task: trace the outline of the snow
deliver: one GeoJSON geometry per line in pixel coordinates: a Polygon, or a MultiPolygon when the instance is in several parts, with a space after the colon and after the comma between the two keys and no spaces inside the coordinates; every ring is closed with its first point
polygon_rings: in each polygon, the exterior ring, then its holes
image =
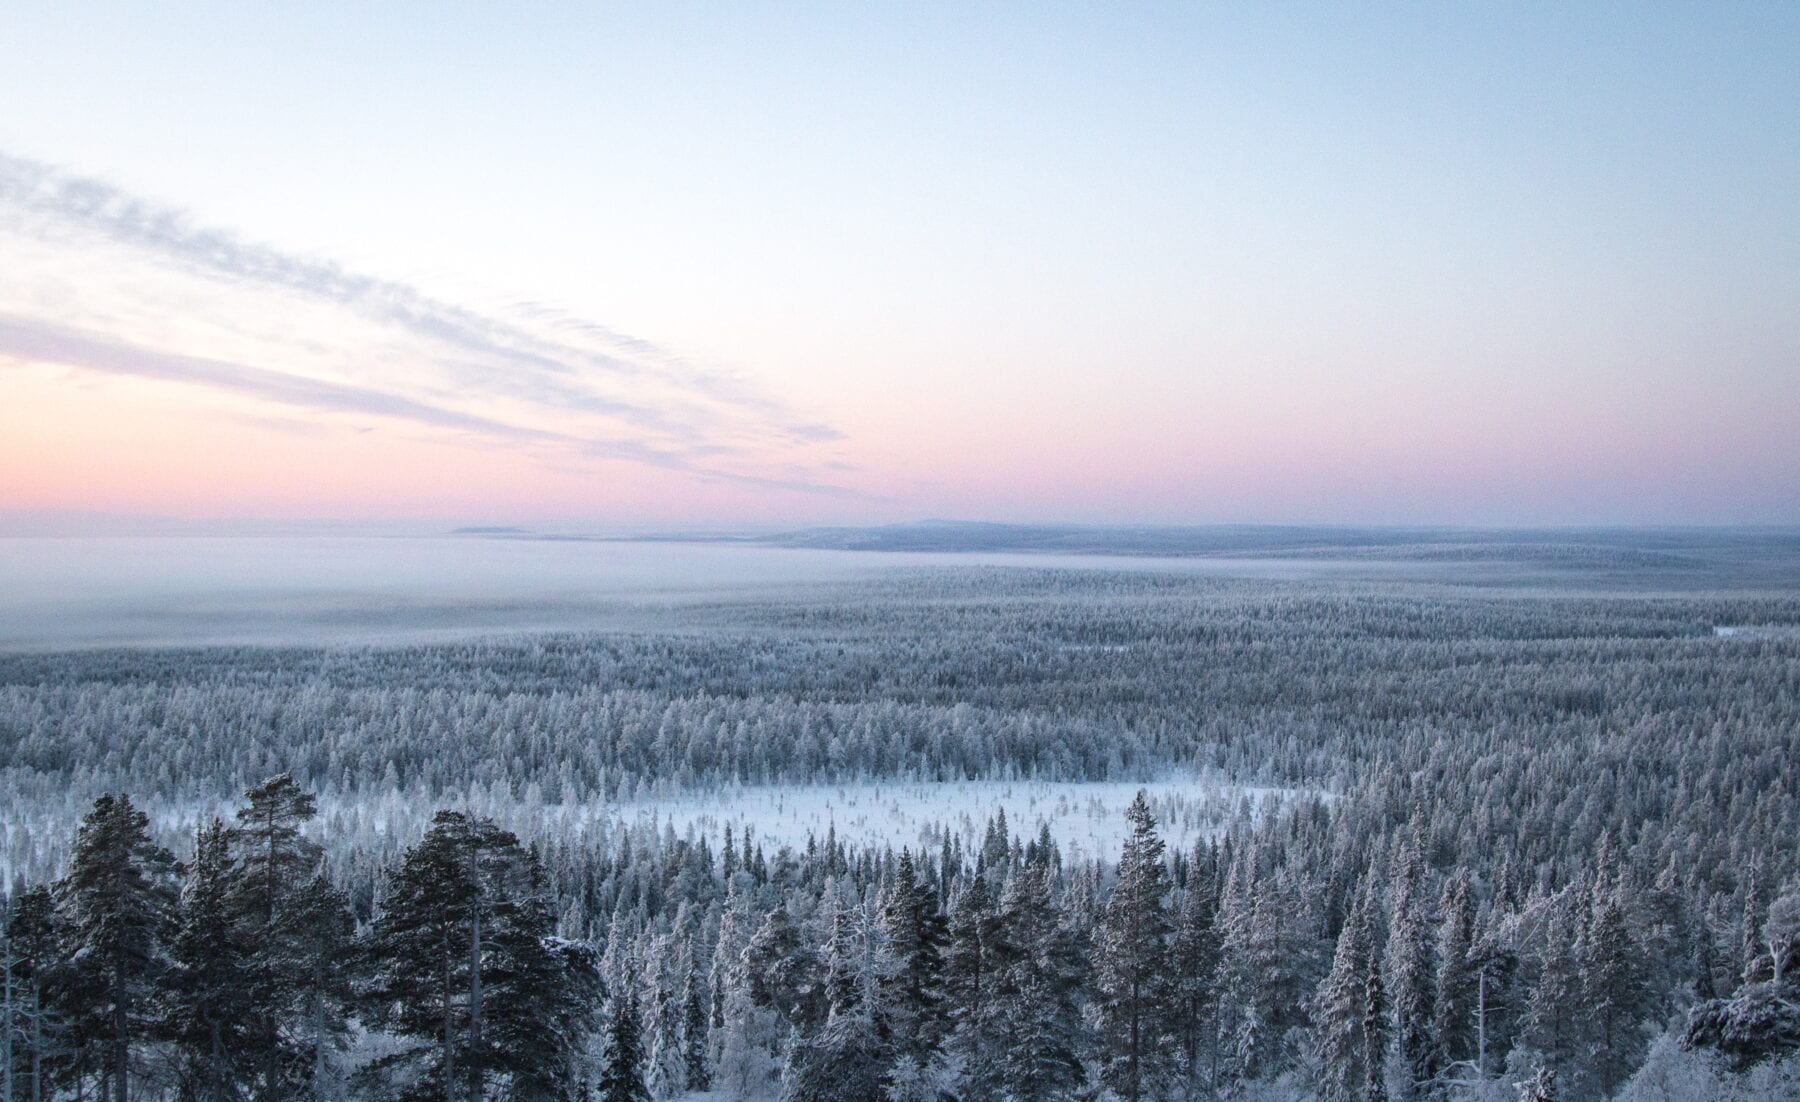
{"type": "Polygon", "coordinates": [[[1800,637],[1800,625],[1784,624],[1744,624],[1742,625],[1718,625],[1713,628],[1713,633],[1716,638],[1726,638],[1752,640],[1779,640],[1800,637]]]}
{"type": "MultiPolygon", "coordinates": [[[[322,794],[307,833],[330,846],[334,859],[350,848],[390,861],[424,835],[437,808],[456,808],[492,818],[524,838],[588,839],[629,826],[708,840],[717,846],[727,825],[740,835],[746,826],[768,852],[785,845],[803,849],[810,835],[822,842],[832,829],[843,843],[936,850],[947,836],[961,839],[965,853],[979,847],[989,818],[1004,808],[1011,835],[1030,841],[1045,823],[1067,859],[1116,857],[1126,832],[1125,810],[1140,789],[1146,791],[1166,842],[1173,848],[1188,849],[1197,837],[1216,835],[1238,816],[1261,816],[1295,799],[1323,794],[1311,790],[1243,785],[1198,776],[1149,782],[968,781],[935,783],[881,782],[835,785],[752,786],[624,801],[566,804],[532,802],[503,790],[422,796],[403,792],[322,794]]],[[[35,881],[60,875],[84,804],[78,801],[56,806],[17,808],[0,826],[0,883],[20,874],[35,881]]],[[[215,815],[230,818],[237,801],[222,799],[168,803],[152,799],[138,805],[150,816],[154,838],[183,857],[190,851],[196,826],[215,815]]]]}
{"type": "Polygon", "coordinates": [[[809,836],[823,840],[830,830],[844,842],[935,849],[948,837],[960,837],[965,851],[979,846],[989,818],[1004,809],[1011,833],[1030,840],[1045,823],[1066,857],[1115,857],[1128,829],[1124,813],[1140,788],[1149,797],[1166,841],[1173,847],[1187,848],[1198,837],[1215,835],[1239,814],[1260,815],[1309,791],[1238,785],[1200,778],[1148,782],[973,781],[933,783],[876,783],[735,789],[717,793],[610,805],[606,815],[621,824],[672,827],[678,836],[693,834],[717,840],[727,825],[740,832],[747,826],[762,844],[803,846],[809,836]]]}

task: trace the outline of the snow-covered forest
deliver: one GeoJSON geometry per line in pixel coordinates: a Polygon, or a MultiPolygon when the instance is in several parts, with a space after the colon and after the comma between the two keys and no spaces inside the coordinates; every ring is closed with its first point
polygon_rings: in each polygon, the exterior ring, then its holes
{"type": "Polygon", "coordinates": [[[1610,569],[1458,580],[1451,574],[1271,579],[1143,570],[938,569],[636,611],[630,629],[395,646],[143,648],[0,655],[0,855],[7,873],[3,1084],[9,1098],[970,1099],[1794,1099],[1800,1083],[1800,599],[1789,586],[1610,569]],[[1074,844],[1063,818],[998,798],[1007,783],[1058,794],[1103,782],[1112,799],[1104,843],[1074,844]],[[908,804],[901,829],[838,817],[844,794],[908,804]],[[841,801],[785,835],[774,812],[825,791],[841,801]]]}

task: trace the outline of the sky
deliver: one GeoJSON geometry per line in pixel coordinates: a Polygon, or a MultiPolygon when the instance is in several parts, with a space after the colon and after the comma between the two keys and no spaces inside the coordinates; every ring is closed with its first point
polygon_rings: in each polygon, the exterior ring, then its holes
{"type": "Polygon", "coordinates": [[[887,522],[923,518],[1115,523],[1800,524],[1800,4],[1381,4],[117,4],[13,0],[0,8],[0,532],[62,518],[619,528],[887,522]]]}

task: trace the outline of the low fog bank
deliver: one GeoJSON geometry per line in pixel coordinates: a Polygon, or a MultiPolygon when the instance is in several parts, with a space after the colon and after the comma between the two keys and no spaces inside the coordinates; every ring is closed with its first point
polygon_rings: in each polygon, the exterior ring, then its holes
{"type": "Polygon", "coordinates": [[[1275,581],[1346,580],[1435,585],[1649,590],[1784,589],[1800,583],[1800,538],[1746,531],[1538,534],[1318,529],[1070,529],[932,524],[735,540],[642,540],[545,536],[507,527],[428,536],[305,535],[0,537],[0,650],[45,650],[99,646],[226,644],[351,644],[448,640],[519,633],[626,630],[668,625],[686,609],[718,602],[811,599],[827,590],[904,572],[976,567],[1081,572],[1149,572],[1275,581]]]}

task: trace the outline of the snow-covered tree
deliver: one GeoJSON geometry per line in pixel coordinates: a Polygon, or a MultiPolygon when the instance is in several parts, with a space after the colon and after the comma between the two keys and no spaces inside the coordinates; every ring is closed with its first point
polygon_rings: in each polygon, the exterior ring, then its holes
{"type": "Polygon", "coordinates": [[[603,1069],[597,1086],[599,1102],[651,1102],[651,1096],[644,1082],[643,1069],[645,1056],[640,1033],[640,1012],[634,993],[628,990],[614,1000],[603,1069]]]}
{"type": "Polygon", "coordinates": [[[1127,1102],[1138,1102],[1146,1093],[1159,1094],[1172,1073],[1178,1049],[1168,1021],[1173,994],[1168,942],[1173,929],[1166,908],[1167,878],[1163,844],[1142,789],[1125,814],[1130,828],[1117,868],[1119,877],[1099,919],[1092,941],[1095,1003],[1098,1010],[1102,1081],[1127,1102]]]}
{"type": "Polygon", "coordinates": [[[95,1042],[86,1048],[93,1058],[77,1070],[95,1076],[101,1096],[129,1102],[136,1052],[156,1032],[161,1014],[161,999],[172,966],[171,942],[176,926],[176,865],[171,853],[150,841],[148,819],[124,794],[99,797],[78,832],[67,876],[56,886],[58,922],[64,932],[68,966],[64,989],[70,1028],[95,1042]]]}
{"type": "Polygon", "coordinates": [[[1366,881],[1339,934],[1330,972],[1320,986],[1313,1004],[1315,1059],[1318,1069],[1320,1098],[1327,1102],[1373,1102],[1385,1096],[1385,1059],[1389,1032],[1377,948],[1376,894],[1372,877],[1366,881]]]}

